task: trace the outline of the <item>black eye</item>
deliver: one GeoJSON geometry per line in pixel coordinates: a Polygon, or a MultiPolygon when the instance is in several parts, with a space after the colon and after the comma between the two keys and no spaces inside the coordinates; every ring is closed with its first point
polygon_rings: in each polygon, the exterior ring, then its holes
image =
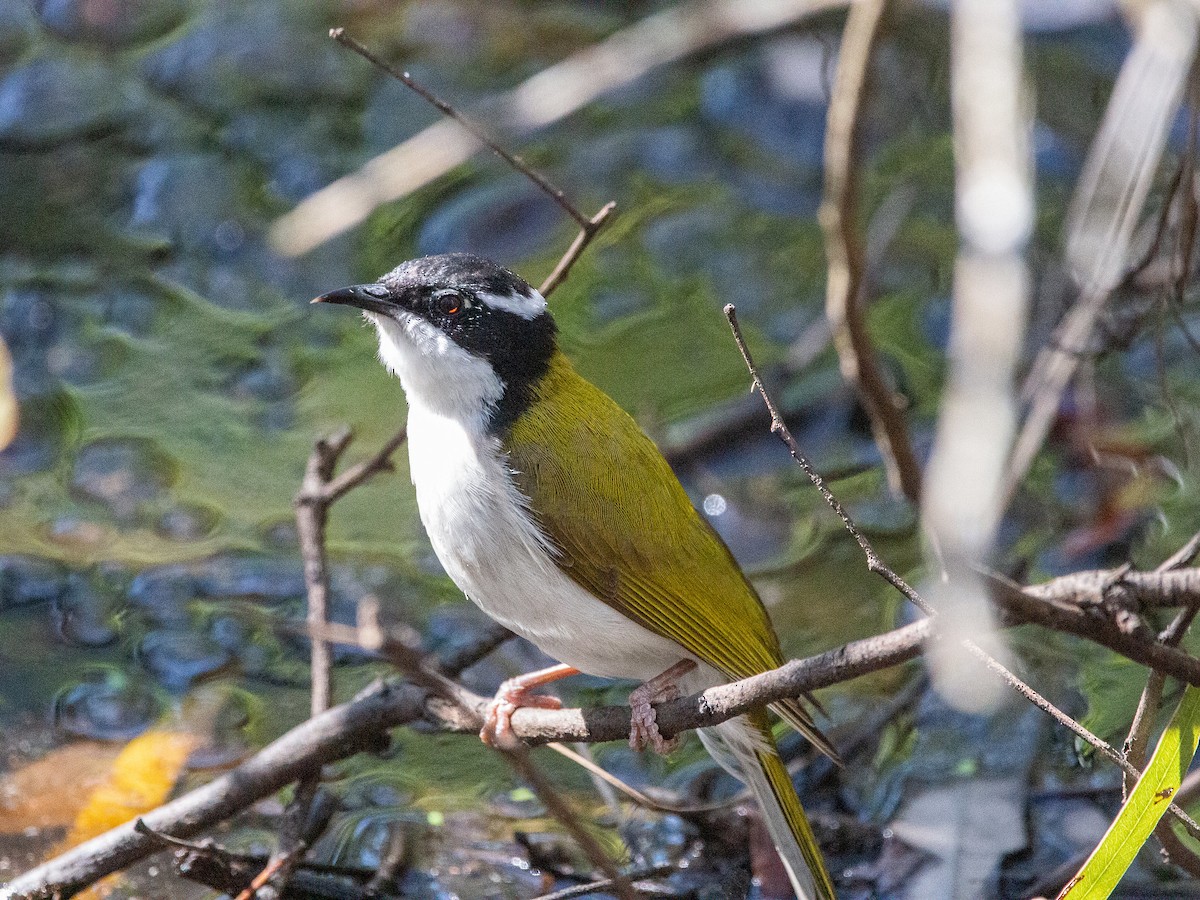
{"type": "Polygon", "coordinates": [[[452,290],[443,290],[434,295],[434,306],[442,314],[448,316],[454,316],[458,314],[469,305],[465,297],[456,291],[452,290]]]}

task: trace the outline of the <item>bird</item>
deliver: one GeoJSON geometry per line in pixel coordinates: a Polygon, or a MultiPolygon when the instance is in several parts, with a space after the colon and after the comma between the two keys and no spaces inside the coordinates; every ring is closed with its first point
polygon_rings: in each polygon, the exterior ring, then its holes
{"type": "MultiPolygon", "coordinates": [[[[758,595],[721,538],[695,508],[656,445],[612,398],[579,374],[558,345],[556,325],[543,295],[512,271],[474,254],[450,253],[405,261],[375,282],[335,289],[311,301],[356,307],[377,331],[379,360],[399,380],[407,401],[409,462],[421,520],[440,564],[463,593],[491,617],[560,663],[504,682],[489,707],[481,735],[487,743],[512,744],[511,715],[520,706],[559,708],[561,700],[534,692],[540,686],[577,673],[643,682],[630,696],[632,746],[669,750],[655,723],[653,703],[761,673],[784,663],[778,637],[758,595]]],[[[775,744],[768,714],[760,710],[699,731],[700,740],[717,762],[752,789],[798,898],[833,898],[834,886],[805,813],[775,744]]],[[[799,697],[770,704],[770,709],[836,761],[836,753],[799,697]]]]}

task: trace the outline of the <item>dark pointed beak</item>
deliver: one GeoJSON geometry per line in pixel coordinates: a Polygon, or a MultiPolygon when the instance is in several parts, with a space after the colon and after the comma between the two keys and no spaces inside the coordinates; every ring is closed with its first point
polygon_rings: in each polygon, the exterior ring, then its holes
{"type": "Polygon", "coordinates": [[[321,295],[313,299],[311,303],[331,303],[355,307],[363,310],[385,314],[393,314],[398,305],[392,298],[391,292],[383,284],[375,283],[344,287],[321,295]]]}

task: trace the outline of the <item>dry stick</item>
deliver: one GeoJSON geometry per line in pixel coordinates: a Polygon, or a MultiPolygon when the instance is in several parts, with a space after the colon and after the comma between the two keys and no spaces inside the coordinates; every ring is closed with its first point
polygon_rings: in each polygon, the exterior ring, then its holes
{"type": "Polygon", "coordinates": [[[1089,153],[1072,208],[1067,250],[1086,271],[1082,273],[1082,291],[1055,330],[1051,343],[1041,349],[1022,390],[1029,407],[1012,450],[1003,491],[1002,508],[1007,506],[1044,443],[1065,390],[1073,379],[1102,312],[1121,277],[1113,268],[1125,265],[1133,223],[1140,212],[1176,110],[1183,83],[1192,67],[1196,42],[1195,11],[1188,5],[1148,4],[1136,40],[1120,71],[1098,134],[1089,153]]]}
{"type": "MultiPolygon", "coordinates": [[[[1152,669],[1142,693],[1124,745],[1125,756],[1136,769],[1140,770],[1144,767],[1154,717],[1160,705],[1165,679],[1160,672],[1152,669]]],[[[1165,631],[1159,636],[1159,640],[1168,646],[1177,646],[1186,632],[1196,613],[1197,607],[1193,605],[1180,611],[1165,631]]],[[[1154,570],[1156,574],[1163,574],[1189,564],[1200,549],[1200,532],[1197,532],[1186,544],[1154,570]]],[[[1133,786],[1127,777],[1122,785],[1126,796],[1133,786]]]]}
{"type": "MultiPolygon", "coordinates": [[[[317,440],[309,457],[300,491],[294,501],[295,513],[307,592],[307,621],[315,628],[327,620],[329,586],[324,536],[328,507],[323,489],[331,476],[337,460],[351,440],[351,433],[347,428],[317,440]]],[[[316,715],[329,708],[331,697],[331,652],[328,644],[319,638],[311,641],[311,714],[316,715]]]]}
{"type": "MultiPolygon", "coordinates": [[[[771,431],[780,437],[791,454],[856,541],[864,553],[869,571],[877,572],[931,618],[937,613],[919,593],[882,562],[867,539],[857,527],[836,497],[831,493],[802,452],[778,412],[763,384],[741,331],[733,304],[727,304],[724,310],[736,343],[753,380],[753,386],[759,393],[771,416],[771,431]]],[[[1116,750],[1052,704],[972,641],[964,640],[963,645],[991,671],[1001,676],[1005,682],[1123,768],[1133,769],[1116,750]]],[[[1173,803],[1168,809],[1185,824],[1192,834],[1200,839],[1200,825],[1173,803]]],[[[1031,603],[1039,602],[1031,598],[1025,598],[1031,603]]]]}
{"type": "Polygon", "coordinates": [[[891,490],[916,503],[921,493],[921,473],[909,437],[900,400],[888,384],[866,330],[863,302],[866,261],[856,219],[859,196],[855,162],[858,156],[859,114],[866,90],[870,60],[877,38],[886,0],[864,0],[851,4],[840,47],[838,66],[827,118],[825,146],[825,189],[818,217],[823,231],[828,262],[826,310],[843,377],[856,388],[870,420],[875,441],[880,450],[891,490]]]}
{"type": "MultiPolygon", "coordinates": [[[[129,823],[117,827],[46,862],[15,878],[0,893],[4,900],[67,897],[161,849],[163,838],[191,836],[234,815],[257,801],[318,770],[322,765],[378,746],[387,729],[421,718],[426,711],[429,693],[414,687],[396,687],[384,684],[373,687],[349,703],[334,708],[293,728],[234,769],[129,823]]],[[[479,661],[496,647],[495,630],[484,631],[478,642],[462,647],[441,663],[452,674],[479,661]]]]}
{"type": "MultiPolygon", "coordinates": [[[[612,879],[605,879],[563,889],[533,898],[533,900],[569,900],[607,891],[613,887],[615,883],[612,879]]],[[[664,865],[629,871],[621,877],[629,881],[637,881],[666,876],[676,871],[678,867],[670,865],[664,865]]]]}
{"type": "Polygon", "coordinates": [[[538,171],[530,166],[519,156],[511,153],[490,137],[483,128],[463,115],[449,103],[443,100],[407,72],[392,67],[359,42],[346,34],[343,28],[333,28],[329,36],[343,46],[357,53],[381,70],[400,81],[436,108],[444,115],[455,121],[514,169],[526,177],[564,210],[580,227],[580,232],[541,287],[539,292],[548,297],[567,277],[571,268],[614,212],[615,202],[609,202],[590,219],[569,201],[564,192],[538,171]]]}
{"type": "MultiPolygon", "coordinates": [[[[1126,740],[1125,756],[1137,770],[1144,770],[1154,717],[1161,703],[1166,676],[1156,670],[1150,671],[1126,740]]],[[[1195,877],[1200,877],[1200,857],[1176,835],[1170,823],[1164,820],[1159,822],[1154,831],[1165,860],[1178,866],[1195,877]]],[[[1189,628],[1200,606],[1193,605],[1180,610],[1167,628],[1159,636],[1159,640],[1167,646],[1177,646],[1189,628]]],[[[1200,532],[1197,532],[1183,547],[1154,570],[1160,574],[1189,564],[1200,549],[1200,532]]],[[[1126,798],[1136,782],[1127,775],[1123,778],[1123,791],[1126,798]]],[[[1184,805],[1183,797],[1176,796],[1176,803],[1184,805]]]]}
{"type": "MultiPolygon", "coordinates": [[[[450,704],[418,686],[382,684],[370,688],[354,700],[300,724],[231,771],[145,815],[143,829],[129,822],[34,868],[8,884],[3,900],[67,897],[161,849],[161,841],[146,835],[144,827],[177,838],[197,834],[333,761],[378,747],[388,729],[422,719],[459,732],[478,731],[487,700],[458,688],[458,698],[472,708],[472,715],[462,715],[458,703],[450,704]]],[[[924,619],[889,632],[853,642],[807,659],[789,661],[779,669],[656,706],[658,722],[665,738],[691,728],[709,727],[779,699],[793,697],[911,661],[934,635],[933,619],[924,619]]],[[[1162,669],[1188,683],[1200,685],[1200,662],[1176,649],[1159,647],[1109,626],[1107,632],[1094,630],[1097,618],[1074,608],[1075,622],[1063,620],[1065,604],[1026,595],[1016,585],[1001,585],[996,592],[1004,607],[1003,593],[1013,591],[1024,614],[1016,618],[1079,634],[1107,646],[1143,664],[1162,669]]],[[[519,709],[513,716],[514,734],[528,743],[624,740],[629,736],[630,710],[626,706],[568,710],[519,709]]],[[[507,634],[494,626],[481,632],[479,641],[441,660],[446,674],[453,675],[487,655],[507,634]]],[[[1079,735],[1103,752],[1103,742],[1086,732],[1079,735]]],[[[1181,812],[1173,805],[1170,811],[1179,818],[1181,812]]]]}
{"type": "Polygon", "coordinates": [[[330,30],[329,36],[338,43],[358,54],[381,70],[400,81],[436,108],[444,115],[454,120],[512,167],[526,176],[555,202],[586,231],[593,226],[591,221],[569,202],[562,191],[545,177],[525,163],[520,157],[510,153],[493,140],[483,128],[458,112],[455,108],[412,77],[408,72],[397,69],[378,57],[360,42],[346,34],[344,28],[337,27],[330,30]]]}
{"type": "MultiPolygon", "coordinates": [[[[460,685],[433,669],[418,650],[391,636],[378,622],[376,605],[364,602],[359,604],[359,625],[356,629],[334,624],[325,626],[327,630],[342,634],[342,642],[364,646],[381,652],[414,683],[430,689],[458,706],[469,717],[477,714],[478,698],[460,685]]],[[[575,813],[529,757],[528,749],[519,745],[513,749],[496,748],[516,772],[525,779],[554,817],[575,840],[591,862],[615,883],[623,900],[634,900],[631,886],[622,879],[618,867],[591,833],[586,830],[575,813]]]]}
{"type": "Polygon", "coordinates": [[[526,781],[551,814],[568,832],[584,852],[590,862],[605,874],[613,890],[624,900],[637,900],[631,884],[598,841],[582,824],[579,818],[552,783],[532,761],[528,748],[519,746],[512,749],[500,749],[501,753],[518,774],[526,781]]]}
{"type": "MultiPolygon", "coordinates": [[[[309,457],[299,493],[293,501],[306,585],[307,606],[306,619],[311,635],[311,715],[317,715],[330,708],[332,697],[332,656],[330,644],[318,634],[328,619],[329,581],[325,536],[330,506],[346,493],[379,472],[390,469],[392,454],[407,437],[404,428],[392,436],[377,453],[333,478],[338,461],[353,439],[349,429],[342,429],[333,435],[317,440],[309,457]]],[[[271,859],[270,873],[264,870],[264,884],[268,880],[285,881],[309,843],[299,841],[271,859]]],[[[298,791],[295,814],[301,821],[305,819],[316,791],[316,773],[303,781],[298,791]]],[[[248,897],[253,897],[258,885],[250,885],[248,897]]]]}
{"type": "Polygon", "coordinates": [[[557,265],[540,287],[540,292],[547,297],[567,278],[574,264],[607,221],[616,208],[615,202],[610,201],[594,216],[583,225],[579,233],[557,265]]]}
{"type": "MultiPolygon", "coordinates": [[[[802,20],[845,5],[845,0],[684,0],[644,18],[534,74],[495,99],[499,113],[513,132],[523,136],[565,119],[608,91],[630,84],[652,70],[716,48],[725,43],[788,27],[802,20]]],[[[439,121],[307,198],[273,224],[271,242],[289,256],[303,254],[363,221],[378,205],[397,200],[471,159],[479,145],[450,122],[439,121]]]]}
{"type": "Polygon", "coordinates": [[[333,474],[339,459],[351,442],[352,434],[347,428],[317,440],[309,457],[301,488],[294,501],[296,520],[307,591],[307,622],[314,635],[311,639],[312,694],[311,711],[314,716],[329,708],[331,699],[331,655],[328,643],[319,636],[321,627],[327,622],[329,580],[325,544],[325,531],[330,506],[350,490],[376,474],[391,469],[391,456],[406,438],[406,429],[399,429],[376,454],[348,469],[335,479],[333,474]]]}

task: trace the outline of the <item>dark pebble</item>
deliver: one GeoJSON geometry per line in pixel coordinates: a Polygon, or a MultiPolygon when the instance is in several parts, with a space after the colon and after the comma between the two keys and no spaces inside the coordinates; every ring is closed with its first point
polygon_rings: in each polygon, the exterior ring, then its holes
{"type": "Polygon", "coordinates": [[[752,142],[775,159],[804,168],[818,168],[822,162],[825,126],[824,66],[830,55],[817,40],[811,38],[780,44],[774,51],[762,53],[758,59],[748,59],[721,65],[707,72],[701,79],[701,114],[711,122],[733,130],[752,142]]]}
{"type": "Polygon", "coordinates": [[[144,666],[164,687],[174,691],[182,691],[195,681],[218,672],[230,665],[233,659],[232,655],[207,636],[184,631],[164,631],[149,632],[143,639],[139,648],[139,655],[144,666]]]}
{"type": "Polygon", "coordinates": [[[105,672],[63,691],[55,700],[55,724],[69,734],[86,738],[111,741],[127,741],[143,732],[159,718],[162,712],[162,704],[151,688],[140,681],[116,672],[105,672]]]}
{"type": "Polygon", "coordinates": [[[56,600],[53,607],[56,629],[60,637],[68,643],[88,647],[100,647],[114,643],[118,637],[106,598],[88,580],[78,573],[72,573],[66,580],[66,589],[56,600]]]}
{"type": "Polygon", "coordinates": [[[273,4],[218,4],[210,18],[189,29],[178,40],[154,52],[143,61],[142,72],[156,89],[213,113],[229,113],[264,101],[311,106],[316,101],[346,102],[360,95],[369,72],[327,38],[323,23],[297,21],[298,17],[273,4]]]}
{"type": "Polygon", "coordinates": [[[28,556],[0,556],[0,607],[12,607],[59,601],[67,589],[67,572],[59,563],[28,556]]]}
{"type": "Polygon", "coordinates": [[[394,829],[411,829],[423,827],[418,815],[393,809],[377,809],[367,808],[348,812],[338,816],[314,849],[314,857],[327,860],[336,865],[374,869],[380,866],[390,844],[394,829]]]}
{"type": "Polygon", "coordinates": [[[165,511],[158,519],[155,525],[155,531],[161,536],[169,540],[183,542],[199,540],[209,536],[216,527],[220,519],[220,514],[210,508],[186,505],[179,505],[165,511]]]}
{"type": "Polygon", "coordinates": [[[189,568],[182,565],[168,565],[145,570],[134,577],[129,586],[128,595],[130,602],[145,613],[153,623],[164,626],[183,626],[188,622],[187,604],[198,595],[197,581],[189,568]]]}
{"type": "Polygon", "coordinates": [[[35,8],[44,27],[66,40],[98,44],[113,49],[139,44],[163,36],[182,22],[187,10],[186,4],[180,0],[35,0],[35,8]]]}
{"type": "Polygon", "coordinates": [[[64,331],[55,299],[49,292],[36,288],[18,288],[6,292],[0,304],[0,332],[12,356],[14,385],[18,397],[26,397],[45,392],[55,384],[48,365],[49,349],[64,331]]]}
{"type": "Polygon", "coordinates": [[[97,441],[84,447],[77,457],[71,482],[72,493],[80,499],[101,503],[119,523],[133,523],[143,506],[155,500],[175,479],[175,464],[153,441],[137,438],[118,438],[97,441]]]}
{"type": "Polygon", "coordinates": [[[0,84],[0,147],[22,150],[45,148],[78,138],[91,137],[121,128],[129,122],[140,105],[140,98],[134,86],[126,82],[117,72],[98,61],[85,61],[62,57],[36,59],[13,71],[0,84]]]}
{"type": "MultiPolygon", "coordinates": [[[[228,161],[217,154],[189,153],[177,155],[160,155],[144,163],[136,173],[129,226],[142,239],[152,238],[183,249],[204,251],[219,261],[227,258],[240,248],[241,241],[232,242],[231,234],[244,232],[238,223],[239,189],[228,161]]],[[[210,277],[210,288],[217,289],[220,285],[210,277]]],[[[210,260],[209,266],[217,268],[210,260]]]]}
{"type": "Polygon", "coordinates": [[[210,599],[243,598],[273,603],[306,597],[306,590],[301,561],[292,559],[264,557],[222,555],[194,565],[195,583],[200,596],[210,599]]]}

